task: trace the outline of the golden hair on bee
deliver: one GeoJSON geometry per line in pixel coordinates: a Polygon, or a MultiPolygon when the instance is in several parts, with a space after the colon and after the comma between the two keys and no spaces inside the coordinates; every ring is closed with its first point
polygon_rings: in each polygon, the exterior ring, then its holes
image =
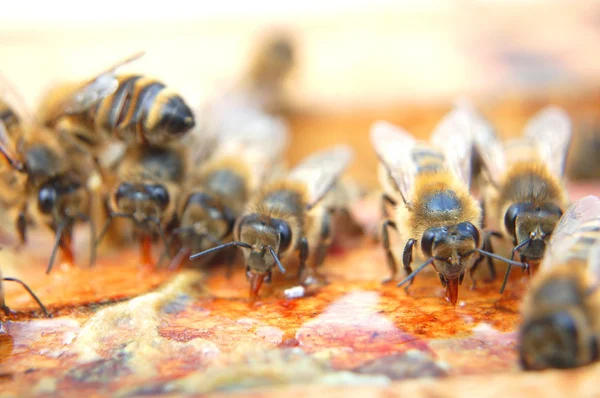
{"type": "Polygon", "coordinates": [[[588,196],[581,199],[568,208],[558,224],[550,241],[539,271],[534,277],[529,290],[522,304],[522,323],[519,329],[519,356],[522,367],[528,370],[541,370],[549,368],[572,368],[588,364],[599,359],[600,325],[600,248],[600,199],[594,196],[588,196]]]}
{"type": "MultiPolygon", "coordinates": [[[[18,192],[6,193],[6,205],[11,196],[19,195],[22,199],[15,202],[16,208],[8,211],[16,213],[16,225],[21,244],[26,244],[26,231],[29,224],[33,222],[45,225],[55,233],[55,239],[47,270],[48,273],[53,266],[56,255],[61,250],[65,263],[73,265],[72,235],[75,222],[80,221],[88,222],[90,227],[90,239],[95,240],[95,227],[89,211],[91,196],[87,184],[93,168],[91,158],[82,153],[71,153],[69,145],[32,118],[26,110],[19,113],[10,101],[4,101],[5,111],[10,108],[10,113],[14,115],[9,118],[4,117],[0,122],[0,150],[12,169],[4,168],[2,180],[8,183],[3,188],[18,189],[18,192]],[[11,181],[10,173],[20,174],[25,178],[16,177],[16,181],[11,181]],[[8,131],[3,120],[9,120],[12,124],[12,130],[8,131]]],[[[22,104],[17,93],[13,93],[10,85],[1,88],[3,96],[17,98],[16,102],[22,104]]],[[[95,262],[95,249],[91,247],[90,262],[95,262]]]]}
{"type": "MultiPolygon", "coordinates": [[[[190,260],[227,247],[240,246],[243,251],[247,273],[250,283],[250,303],[254,302],[263,281],[270,280],[272,268],[276,265],[282,273],[286,271],[283,265],[293,251],[298,253],[299,267],[299,275],[303,275],[310,251],[314,249],[315,261],[312,270],[323,261],[327,245],[329,230],[328,218],[325,212],[319,211],[319,203],[339,178],[351,160],[352,152],[348,146],[338,146],[333,148],[315,153],[304,160],[281,179],[269,182],[251,199],[246,210],[238,220],[234,228],[234,236],[236,240],[191,256],[190,260]]],[[[303,283],[311,283],[315,280],[313,275],[304,279],[303,283]]]]}
{"type": "MultiPolygon", "coordinates": [[[[242,213],[250,198],[257,193],[264,182],[269,179],[272,167],[281,161],[282,154],[287,145],[288,137],[287,125],[277,118],[259,112],[246,114],[244,118],[233,123],[230,129],[223,130],[219,135],[211,156],[207,162],[192,172],[188,178],[178,210],[179,226],[172,233],[180,236],[182,248],[172,263],[173,267],[192,251],[202,251],[231,240],[235,222],[242,213]]],[[[204,261],[210,261],[211,256],[204,257],[204,261]]],[[[229,256],[229,262],[233,263],[233,256],[229,256]]]]}
{"type": "Polygon", "coordinates": [[[381,183],[385,190],[392,186],[395,192],[385,192],[382,199],[395,207],[395,218],[384,220],[382,227],[382,240],[388,266],[392,274],[384,283],[395,279],[398,272],[391,242],[389,229],[396,230],[405,244],[401,257],[407,276],[398,286],[406,285],[407,290],[419,272],[430,264],[434,267],[446,292],[446,299],[455,305],[458,297],[458,288],[468,270],[474,285],[473,275],[481,255],[493,255],[482,250],[481,212],[475,199],[470,195],[471,159],[472,142],[470,133],[473,128],[473,121],[468,112],[459,108],[452,111],[438,124],[429,142],[419,142],[402,129],[385,122],[376,122],[371,129],[371,141],[380,160],[387,172],[381,183]],[[415,249],[419,249],[427,260],[414,271],[411,266],[415,249]]]}
{"type": "MultiPolygon", "coordinates": [[[[489,183],[484,191],[483,204],[485,211],[501,231],[489,231],[486,235],[484,250],[493,251],[490,237],[501,237],[511,240],[513,245],[512,259],[518,254],[521,261],[529,270],[537,268],[543,257],[547,242],[560,218],[568,205],[568,198],[563,179],[565,162],[571,138],[571,124],[568,115],[561,109],[554,107],[548,107],[542,110],[527,123],[523,137],[503,144],[496,136],[474,134],[475,147],[477,155],[482,161],[489,183]]],[[[509,264],[502,287],[501,292],[505,289],[511,268],[509,264]]]]}
{"type": "Polygon", "coordinates": [[[140,57],[143,54],[136,54],[83,83],[76,85],[69,83],[55,88],[48,93],[39,113],[42,123],[55,129],[94,154],[103,149],[103,144],[108,140],[120,140],[129,145],[137,145],[142,144],[158,146],[177,140],[194,127],[194,115],[183,98],[155,79],[139,75],[116,75],[117,68],[140,57]]]}
{"type": "Polygon", "coordinates": [[[133,221],[136,233],[140,240],[140,250],[141,263],[146,266],[152,265],[151,246],[155,234],[157,233],[165,246],[168,255],[169,249],[165,231],[174,219],[176,206],[187,171],[185,146],[172,144],[160,147],[142,146],[129,147],[117,168],[116,173],[117,178],[108,200],[109,206],[108,218],[98,239],[97,244],[102,240],[115,218],[127,218],[133,221]]]}

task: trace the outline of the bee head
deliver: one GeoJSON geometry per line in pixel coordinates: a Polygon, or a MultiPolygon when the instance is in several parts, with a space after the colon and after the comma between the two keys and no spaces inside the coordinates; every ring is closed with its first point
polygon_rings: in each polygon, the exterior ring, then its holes
{"type": "Polygon", "coordinates": [[[194,240],[188,246],[201,250],[205,250],[217,244],[232,233],[236,218],[232,210],[223,205],[221,201],[209,194],[204,192],[196,192],[189,196],[182,215],[180,230],[186,233],[188,240],[194,240]]]}
{"type": "Polygon", "coordinates": [[[509,235],[512,236],[515,246],[522,245],[519,250],[523,260],[527,259],[538,260],[542,258],[546,247],[547,241],[552,234],[562,214],[561,210],[558,206],[548,203],[542,206],[535,206],[528,202],[521,202],[511,205],[506,211],[504,219],[504,226],[509,235]]]}
{"type": "Polygon", "coordinates": [[[577,307],[568,307],[562,310],[550,312],[525,321],[520,329],[519,348],[520,362],[524,369],[531,370],[540,370],[550,368],[571,368],[583,365],[590,362],[598,357],[597,341],[589,331],[589,326],[583,313],[577,307]]]}
{"type": "Polygon", "coordinates": [[[87,212],[87,206],[88,194],[86,190],[79,179],[74,176],[64,175],[50,180],[41,186],[38,191],[37,206],[41,214],[48,216],[65,218],[69,217],[73,217],[77,214],[87,212]]]}
{"type": "Polygon", "coordinates": [[[134,184],[124,182],[119,185],[115,193],[115,203],[120,212],[127,214],[131,214],[138,223],[149,217],[155,217],[159,219],[170,203],[170,196],[166,187],[161,184],[134,184]]]}
{"type": "Polygon", "coordinates": [[[251,214],[242,218],[238,224],[236,234],[240,241],[246,242],[252,246],[252,250],[244,250],[247,265],[251,271],[265,273],[271,269],[276,263],[280,255],[286,251],[290,247],[292,240],[292,233],[289,224],[281,219],[265,217],[257,214],[251,214]]]}
{"type": "Polygon", "coordinates": [[[469,222],[464,222],[455,226],[431,228],[425,231],[420,243],[424,255],[433,259],[433,263],[442,284],[447,290],[447,299],[455,305],[457,298],[458,287],[462,282],[466,270],[470,267],[476,258],[475,249],[480,246],[480,234],[479,229],[469,222]]]}

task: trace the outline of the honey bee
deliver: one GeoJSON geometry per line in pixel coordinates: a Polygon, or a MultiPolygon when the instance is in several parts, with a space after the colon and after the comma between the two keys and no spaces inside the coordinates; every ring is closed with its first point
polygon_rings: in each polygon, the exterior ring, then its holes
{"type": "Polygon", "coordinates": [[[598,360],[599,356],[600,328],[600,241],[600,200],[594,196],[586,196],[570,206],[560,220],[549,243],[539,271],[533,279],[531,287],[523,303],[522,310],[523,321],[519,331],[519,355],[522,368],[530,370],[540,370],[548,368],[572,368],[585,365],[598,360]]]}
{"type": "MultiPolygon", "coordinates": [[[[568,198],[563,181],[565,162],[571,137],[571,125],[568,115],[561,109],[554,107],[547,107],[541,111],[528,122],[523,137],[503,145],[494,135],[474,134],[476,152],[482,160],[489,183],[484,191],[484,209],[500,227],[501,231],[492,231],[486,234],[484,250],[493,251],[490,237],[505,237],[512,240],[513,246],[511,260],[518,253],[522,262],[526,264],[526,269],[530,270],[538,266],[543,257],[547,242],[568,204],[568,198]]],[[[511,268],[509,263],[501,290],[504,292],[511,268]]]]}
{"type": "Polygon", "coordinates": [[[186,153],[183,147],[178,144],[172,144],[159,147],[148,146],[142,145],[129,147],[117,167],[115,187],[112,191],[107,202],[108,218],[99,236],[97,244],[101,242],[114,218],[124,218],[131,219],[134,223],[135,233],[140,239],[141,264],[148,266],[153,264],[151,252],[152,248],[152,242],[157,234],[166,246],[166,254],[169,250],[165,230],[171,227],[175,214],[176,205],[187,170],[186,153]]]}
{"type": "Polygon", "coordinates": [[[395,189],[386,198],[395,208],[395,217],[384,221],[382,225],[382,241],[391,275],[384,283],[395,279],[398,271],[390,240],[389,228],[395,229],[406,244],[402,253],[402,260],[407,276],[398,286],[406,285],[407,291],[418,273],[428,265],[433,265],[446,292],[446,299],[455,305],[458,297],[458,288],[468,270],[473,281],[474,263],[481,255],[491,255],[482,250],[481,210],[478,203],[469,193],[472,143],[470,137],[472,119],[461,109],[456,109],[447,115],[437,126],[429,143],[417,141],[402,129],[385,122],[376,122],[371,129],[371,140],[377,154],[387,173],[382,176],[384,189],[395,189]],[[414,271],[411,266],[415,249],[421,251],[427,260],[414,271]],[[396,203],[393,198],[399,198],[403,203],[396,203]]]}
{"type": "Polygon", "coordinates": [[[245,120],[236,130],[229,130],[220,135],[215,152],[205,164],[191,173],[187,180],[185,191],[182,195],[178,211],[179,226],[172,233],[182,237],[183,246],[174,263],[178,262],[189,255],[191,251],[202,251],[231,240],[234,224],[243,211],[251,195],[257,191],[267,172],[280,158],[288,139],[286,125],[279,119],[263,114],[245,120]]]}
{"type": "Polygon", "coordinates": [[[282,273],[286,273],[282,262],[289,258],[292,252],[297,252],[299,261],[299,275],[302,275],[304,285],[315,281],[310,273],[304,277],[304,273],[310,250],[314,248],[315,260],[312,271],[324,260],[330,230],[328,213],[320,206],[320,202],[342,174],[352,159],[352,150],[346,146],[339,146],[310,155],[283,178],[269,181],[250,201],[244,213],[238,219],[234,227],[234,241],[191,255],[190,260],[229,247],[241,247],[245,258],[246,273],[250,283],[250,304],[255,301],[263,281],[271,279],[272,268],[276,265],[282,273]]]}
{"type": "MultiPolygon", "coordinates": [[[[16,222],[21,242],[25,244],[27,220],[30,215],[38,223],[46,225],[55,232],[55,242],[49,261],[47,272],[51,270],[59,247],[66,263],[73,264],[73,254],[71,244],[73,228],[76,220],[88,222],[91,230],[90,240],[95,240],[95,226],[89,215],[89,209],[91,197],[87,184],[92,169],[91,158],[87,159],[83,156],[67,156],[67,145],[49,130],[39,125],[25,115],[19,115],[5,102],[3,115],[13,114],[0,120],[0,151],[10,167],[0,167],[2,186],[7,190],[2,193],[4,205],[17,206],[19,214],[16,222]],[[4,124],[4,120],[9,120],[10,129],[4,124]],[[36,202],[35,206],[27,206],[30,201],[36,202]]],[[[90,262],[95,263],[95,249],[91,247],[90,262]]]]}
{"type": "Polygon", "coordinates": [[[8,281],[17,283],[21,285],[37,303],[47,318],[49,314],[46,308],[38,297],[29,287],[29,286],[22,281],[16,278],[10,277],[4,277],[0,271],[0,311],[1,309],[8,318],[13,312],[7,305],[5,299],[3,284],[4,281],[8,281]]]}
{"type": "Polygon", "coordinates": [[[42,124],[57,131],[84,149],[95,154],[104,148],[104,144],[110,139],[122,141],[128,145],[145,145],[160,146],[178,139],[194,127],[194,115],[181,96],[177,94],[155,79],[139,75],[117,75],[116,70],[121,66],[141,57],[144,53],[138,53],[121,62],[82,84],[62,84],[50,90],[42,101],[39,112],[39,118],[42,124]]]}
{"type": "Polygon", "coordinates": [[[291,37],[281,32],[272,34],[261,41],[250,63],[245,78],[242,82],[242,88],[248,91],[250,95],[263,110],[270,113],[278,113],[285,110],[286,106],[286,101],[285,82],[292,71],[296,62],[296,51],[294,43],[291,37]]]}

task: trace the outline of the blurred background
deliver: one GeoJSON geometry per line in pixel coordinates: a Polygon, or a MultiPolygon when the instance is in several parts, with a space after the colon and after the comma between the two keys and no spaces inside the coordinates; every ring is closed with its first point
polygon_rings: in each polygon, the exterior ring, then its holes
{"type": "Polygon", "coordinates": [[[350,142],[359,152],[351,173],[367,187],[375,187],[375,158],[368,141],[368,128],[375,119],[388,119],[425,138],[458,97],[470,97],[505,137],[519,133],[528,117],[549,102],[565,106],[574,119],[576,135],[573,150],[569,167],[572,177],[588,177],[600,174],[599,92],[600,72],[600,3],[594,1],[490,0],[466,1],[308,0],[293,3],[256,0],[249,2],[226,0],[215,2],[173,0],[155,5],[112,0],[94,3],[57,0],[50,2],[7,2],[0,13],[0,71],[20,90],[29,106],[34,108],[43,90],[57,80],[86,78],[136,51],[145,50],[147,56],[127,69],[155,76],[182,93],[196,107],[217,95],[242,75],[254,50],[271,32],[286,32],[295,42],[297,64],[289,82],[290,121],[295,139],[289,154],[291,163],[313,150],[340,142],[350,142]]]}

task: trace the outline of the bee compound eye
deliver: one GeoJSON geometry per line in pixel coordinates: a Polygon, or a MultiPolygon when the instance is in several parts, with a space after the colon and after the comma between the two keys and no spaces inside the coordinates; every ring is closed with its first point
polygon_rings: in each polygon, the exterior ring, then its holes
{"type": "Polygon", "coordinates": [[[479,231],[471,222],[465,222],[458,225],[457,228],[461,236],[470,237],[474,240],[476,248],[477,247],[479,247],[480,240],[480,236],[479,231]]]}
{"type": "Polygon", "coordinates": [[[272,225],[277,231],[280,237],[279,248],[280,251],[287,249],[291,243],[292,233],[288,223],[282,220],[274,219],[271,223],[272,225]]]}
{"type": "Polygon", "coordinates": [[[44,186],[39,190],[38,195],[38,207],[41,212],[45,214],[51,213],[57,201],[57,196],[58,198],[57,192],[55,188],[51,186],[44,186]]]}
{"type": "Polygon", "coordinates": [[[435,231],[431,229],[427,230],[426,230],[421,239],[421,248],[424,254],[429,257],[432,257],[432,250],[434,241],[437,235],[435,231]]]}
{"type": "Polygon", "coordinates": [[[504,220],[504,224],[507,231],[513,238],[516,234],[516,218],[529,208],[528,204],[522,203],[515,203],[508,208],[505,214],[504,220]]]}
{"type": "Polygon", "coordinates": [[[170,199],[169,194],[166,188],[162,185],[151,185],[146,188],[149,196],[163,209],[167,207],[170,199]]]}

